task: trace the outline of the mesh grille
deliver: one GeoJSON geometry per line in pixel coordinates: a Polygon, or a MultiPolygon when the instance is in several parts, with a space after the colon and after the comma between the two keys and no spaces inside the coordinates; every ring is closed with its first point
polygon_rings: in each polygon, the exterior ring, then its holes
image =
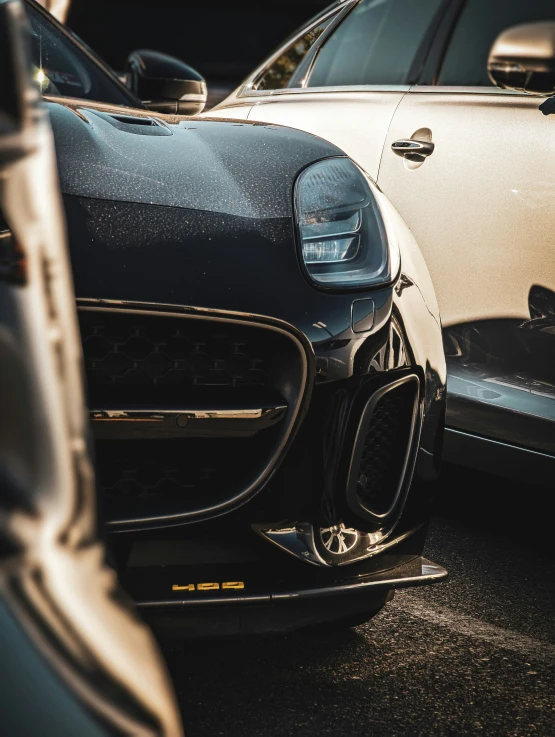
{"type": "Polygon", "coordinates": [[[360,464],[357,487],[358,494],[364,506],[376,514],[384,514],[391,508],[398,490],[410,440],[416,391],[415,382],[407,382],[389,391],[380,398],[374,408],[364,443],[360,464]]]}
{"type": "MultiPolygon", "coordinates": [[[[282,386],[285,377],[290,383],[296,380],[296,350],[289,339],[266,327],[163,314],[151,315],[94,309],[80,311],[79,317],[87,380],[89,406],[97,408],[177,408],[188,405],[228,407],[250,406],[255,402],[284,404],[282,386]]],[[[103,500],[103,511],[107,520],[149,519],[175,513],[180,514],[198,513],[251,487],[274,457],[279,439],[288,428],[280,422],[249,437],[219,437],[215,426],[213,436],[152,438],[98,437],[95,442],[97,481],[103,500]]]]}
{"type": "Polygon", "coordinates": [[[199,387],[263,387],[267,385],[272,342],[266,332],[256,328],[201,320],[189,320],[169,317],[107,312],[82,312],[79,317],[89,391],[93,395],[110,396],[110,388],[119,390],[113,395],[120,399],[135,386],[142,405],[166,392],[175,397],[175,390],[199,387]]]}
{"type": "Polygon", "coordinates": [[[206,494],[214,494],[221,490],[228,490],[240,481],[248,467],[255,443],[248,440],[222,439],[214,440],[96,441],[97,475],[99,487],[107,503],[117,500],[190,501],[206,494]]]}
{"type": "MultiPolygon", "coordinates": [[[[289,339],[263,327],[204,319],[101,310],[81,310],[79,316],[87,381],[89,406],[104,408],[139,407],[174,408],[192,402],[200,406],[215,404],[221,408],[241,406],[243,400],[249,405],[255,402],[284,403],[281,390],[282,375],[296,364],[287,358],[294,354],[289,339]]],[[[98,487],[103,499],[103,511],[107,520],[150,518],[169,513],[186,514],[209,508],[249,487],[263,471],[273,455],[283,428],[282,422],[247,437],[214,437],[142,438],[115,437],[110,439],[97,438],[95,445],[98,487]]]]}

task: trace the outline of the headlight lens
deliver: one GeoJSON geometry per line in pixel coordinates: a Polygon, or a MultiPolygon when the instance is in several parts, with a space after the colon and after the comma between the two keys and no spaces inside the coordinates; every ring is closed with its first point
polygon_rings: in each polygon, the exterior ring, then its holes
{"type": "Polygon", "coordinates": [[[391,280],[390,258],[386,233],[378,205],[367,179],[361,170],[349,158],[334,158],[318,162],[303,171],[296,182],[295,193],[295,207],[303,261],[311,278],[320,285],[338,288],[356,288],[374,286],[391,280]]]}

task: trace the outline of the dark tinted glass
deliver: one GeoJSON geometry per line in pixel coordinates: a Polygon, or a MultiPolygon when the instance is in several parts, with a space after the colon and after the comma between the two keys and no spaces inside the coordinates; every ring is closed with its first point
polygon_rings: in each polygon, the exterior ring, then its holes
{"type": "Polygon", "coordinates": [[[289,46],[286,50],[263,74],[253,86],[253,89],[262,90],[284,89],[288,86],[295,72],[313,45],[330,24],[335,16],[331,16],[317,26],[312,28],[306,34],[289,46]]]}
{"type": "Polygon", "coordinates": [[[319,52],[308,83],[310,87],[351,85],[407,84],[409,72],[419,49],[436,14],[442,4],[442,0],[362,0],[331,35],[319,52]]]}
{"type": "Polygon", "coordinates": [[[555,0],[468,0],[459,20],[448,49],[439,78],[438,83],[445,86],[491,86],[487,71],[487,61],[490,50],[497,36],[508,27],[518,24],[546,20],[555,20],[555,0]]]}
{"type": "Polygon", "coordinates": [[[39,12],[34,10],[31,6],[27,6],[32,30],[32,60],[34,67],[34,75],[44,95],[81,98],[120,105],[133,105],[134,101],[131,95],[127,96],[101,67],[97,65],[39,12]]]}

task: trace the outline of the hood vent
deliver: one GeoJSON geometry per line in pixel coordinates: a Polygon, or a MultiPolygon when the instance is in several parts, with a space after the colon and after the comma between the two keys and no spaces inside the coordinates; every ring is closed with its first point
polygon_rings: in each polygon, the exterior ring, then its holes
{"type": "Polygon", "coordinates": [[[111,117],[115,120],[121,123],[128,125],[137,125],[148,126],[152,127],[160,125],[155,119],[148,117],[144,117],[123,115],[119,115],[111,114],[110,118],[111,117]]]}
{"type": "MultiPolygon", "coordinates": [[[[156,118],[144,116],[110,113],[94,110],[86,109],[87,117],[92,113],[92,116],[100,118],[114,127],[123,132],[139,135],[158,136],[169,136],[173,135],[169,127],[156,118]]],[[[94,125],[96,120],[89,118],[89,121],[94,125]]]]}

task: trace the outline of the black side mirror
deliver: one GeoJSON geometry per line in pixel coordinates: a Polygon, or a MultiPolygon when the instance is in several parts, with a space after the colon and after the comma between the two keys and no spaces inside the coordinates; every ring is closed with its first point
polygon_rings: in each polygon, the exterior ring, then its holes
{"type": "Polygon", "coordinates": [[[491,49],[488,61],[488,72],[492,82],[502,88],[548,95],[555,93],[555,22],[547,21],[514,26],[506,30],[498,36],[491,49]]]}
{"type": "Polygon", "coordinates": [[[191,115],[199,114],[206,106],[207,94],[206,82],[198,72],[179,60],[159,52],[147,50],[137,50],[128,57],[126,65],[127,85],[136,96],[150,109],[161,113],[191,115]]]}

